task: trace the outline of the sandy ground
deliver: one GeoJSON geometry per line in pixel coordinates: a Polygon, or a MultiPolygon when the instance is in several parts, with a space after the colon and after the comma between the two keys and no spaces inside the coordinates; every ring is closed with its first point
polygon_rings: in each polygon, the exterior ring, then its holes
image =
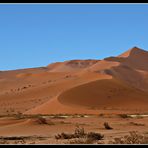
{"type": "Polygon", "coordinates": [[[44,116],[48,124],[41,124],[37,121],[38,117],[24,117],[24,119],[18,119],[15,117],[1,117],[0,120],[0,137],[6,138],[11,137],[24,137],[23,140],[6,140],[4,141],[10,144],[66,144],[70,141],[68,140],[56,140],[54,136],[63,132],[68,133],[74,133],[76,126],[78,126],[85,129],[85,132],[93,132],[100,133],[104,135],[104,139],[100,141],[104,144],[107,144],[115,138],[124,136],[129,134],[129,132],[134,131],[147,135],[148,133],[148,117],[123,118],[117,115],[102,114],[100,115],[84,115],[80,117],[77,115],[61,116],[63,115],[57,116],[57,115],[52,117],[46,116],[44,116]],[[112,130],[108,130],[104,128],[104,122],[108,122],[111,127],[113,128],[112,130]]]}

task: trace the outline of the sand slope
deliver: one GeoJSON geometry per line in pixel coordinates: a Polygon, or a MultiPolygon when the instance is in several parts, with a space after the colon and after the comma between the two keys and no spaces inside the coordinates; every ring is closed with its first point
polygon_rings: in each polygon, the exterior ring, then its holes
{"type": "Polygon", "coordinates": [[[133,110],[142,109],[147,111],[148,99],[148,52],[143,50],[136,47],[134,47],[124,53],[116,57],[108,57],[102,60],[74,60],[56,63],[51,64],[46,67],[33,68],[9,71],[1,71],[0,74],[0,103],[1,107],[0,110],[0,114],[15,114],[19,112],[23,113],[34,114],[78,113],[94,113],[99,112],[96,110],[109,108],[112,109],[124,109],[133,110]]]}
{"type": "Polygon", "coordinates": [[[137,108],[137,109],[145,107],[146,109],[147,107],[147,99],[148,93],[144,93],[143,91],[139,90],[138,90],[123,83],[115,79],[109,79],[107,80],[100,80],[93,82],[88,83],[83,85],[78,86],[67,91],[61,94],[58,98],[58,99],[62,104],[71,105],[86,106],[91,108],[96,107],[104,108],[108,107],[119,108],[137,108]]]}

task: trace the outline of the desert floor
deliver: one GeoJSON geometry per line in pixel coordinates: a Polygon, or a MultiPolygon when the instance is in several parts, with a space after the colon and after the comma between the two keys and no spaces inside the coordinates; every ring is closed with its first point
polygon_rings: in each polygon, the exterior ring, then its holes
{"type": "Polygon", "coordinates": [[[62,132],[67,133],[74,133],[76,128],[76,127],[83,128],[84,128],[85,132],[90,132],[101,133],[105,137],[101,140],[93,142],[95,144],[101,143],[102,144],[108,144],[116,138],[126,136],[124,135],[129,135],[130,132],[135,131],[146,136],[148,136],[148,116],[138,115],[134,116],[122,114],[119,115],[111,114],[85,115],[48,115],[44,116],[38,115],[27,115],[27,116],[20,114],[13,116],[1,116],[0,119],[0,143],[3,144],[69,144],[71,140],[76,140],[74,139],[60,139],[58,140],[54,137],[62,132]],[[106,122],[110,123],[108,124],[114,129],[108,130],[104,127],[104,125],[105,121],[106,122]],[[41,120],[44,119],[46,120],[41,120]]]}

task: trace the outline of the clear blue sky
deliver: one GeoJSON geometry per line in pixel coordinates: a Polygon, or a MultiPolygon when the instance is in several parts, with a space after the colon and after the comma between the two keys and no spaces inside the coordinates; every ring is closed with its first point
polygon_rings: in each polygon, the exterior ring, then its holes
{"type": "Polygon", "coordinates": [[[146,50],[148,49],[148,4],[71,4],[7,4],[1,4],[0,7],[0,70],[6,70],[41,66],[45,66],[52,62],[74,59],[101,59],[108,56],[115,56],[134,46],[137,46],[146,50]]]}

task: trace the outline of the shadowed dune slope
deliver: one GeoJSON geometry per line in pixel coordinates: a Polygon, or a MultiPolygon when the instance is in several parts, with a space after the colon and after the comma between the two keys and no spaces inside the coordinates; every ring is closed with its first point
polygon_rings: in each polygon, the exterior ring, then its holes
{"type": "Polygon", "coordinates": [[[127,108],[131,107],[130,108],[137,109],[142,107],[143,108],[147,108],[148,100],[148,93],[145,93],[142,91],[129,86],[115,79],[111,79],[109,80],[101,80],[93,82],[88,83],[71,89],[61,94],[58,98],[58,99],[62,104],[69,105],[76,105],[80,106],[80,105],[84,106],[93,107],[102,107],[127,108]]]}
{"type": "Polygon", "coordinates": [[[105,73],[111,75],[116,78],[125,82],[129,84],[127,85],[130,85],[142,90],[147,91],[148,91],[148,56],[148,52],[136,47],[133,48],[122,54],[117,57],[110,57],[103,59],[107,62],[112,62],[110,63],[117,62],[120,64],[116,66],[112,66],[111,68],[104,68],[103,71],[105,73]]]}
{"type": "Polygon", "coordinates": [[[122,54],[117,57],[113,57],[105,58],[105,60],[110,61],[117,61],[125,65],[129,65],[127,66],[134,68],[132,69],[137,69],[145,71],[148,71],[148,52],[142,49],[135,47],[122,54]]]}

